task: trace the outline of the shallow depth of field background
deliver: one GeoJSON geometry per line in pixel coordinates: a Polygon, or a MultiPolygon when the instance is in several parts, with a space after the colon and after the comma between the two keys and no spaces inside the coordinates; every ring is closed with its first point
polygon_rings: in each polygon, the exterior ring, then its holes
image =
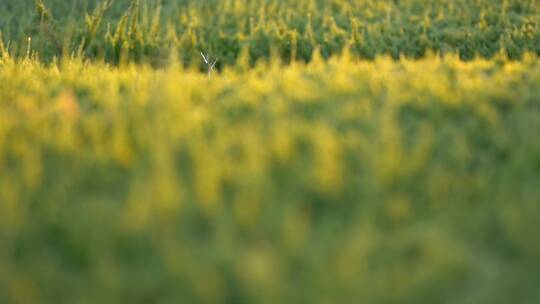
{"type": "Polygon", "coordinates": [[[137,0],[4,0],[0,2],[0,303],[84,303],[540,303],[540,262],[540,135],[540,3],[535,0],[328,0],[225,0],[221,1],[137,0]],[[208,77],[200,51],[219,59],[215,71],[208,77]]]}

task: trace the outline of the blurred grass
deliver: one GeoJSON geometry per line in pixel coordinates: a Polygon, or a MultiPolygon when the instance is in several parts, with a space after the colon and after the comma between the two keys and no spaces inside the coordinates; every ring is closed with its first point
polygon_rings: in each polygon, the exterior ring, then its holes
{"type": "Polygon", "coordinates": [[[540,249],[535,229],[540,218],[540,138],[534,132],[540,128],[540,67],[537,55],[528,54],[520,61],[509,61],[504,53],[491,60],[477,59],[465,63],[456,55],[434,56],[413,60],[378,57],[372,61],[359,61],[348,52],[325,61],[317,54],[309,64],[258,63],[254,68],[228,67],[210,78],[178,63],[157,71],[148,65],[127,63],[119,67],[67,58],[46,66],[37,59],[17,59],[4,55],[0,65],[0,303],[331,303],[539,303],[540,249]]]}
{"type": "Polygon", "coordinates": [[[447,303],[540,303],[540,249],[535,230],[540,217],[540,141],[534,132],[540,128],[540,4],[535,0],[414,0],[392,1],[255,0],[191,1],[0,0],[0,303],[447,303]],[[219,59],[217,72],[207,78],[200,56],[201,51],[219,59]]]}

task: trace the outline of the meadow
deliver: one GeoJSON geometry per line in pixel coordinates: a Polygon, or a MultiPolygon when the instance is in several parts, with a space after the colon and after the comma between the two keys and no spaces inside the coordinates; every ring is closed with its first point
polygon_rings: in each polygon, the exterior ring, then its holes
{"type": "Polygon", "coordinates": [[[540,98],[540,4],[533,0],[346,1],[342,0],[118,1],[4,0],[0,6],[0,303],[112,303],[540,303],[540,244],[536,229],[540,220],[540,98]],[[207,76],[200,51],[219,59],[216,71],[207,76]]]}
{"type": "Polygon", "coordinates": [[[0,9],[0,29],[12,55],[25,56],[30,52],[39,54],[41,60],[49,61],[54,57],[80,56],[116,64],[133,61],[150,63],[159,67],[168,65],[169,57],[180,58],[184,65],[200,65],[200,50],[207,52],[220,59],[219,65],[234,65],[243,52],[248,52],[251,63],[274,56],[287,61],[309,61],[314,50],[318,48],[324,58],[341,53],[344,48],[349,48],[356,57],[371,59],[380,54],[390,55],[394,58],[405,57],[421,58],[430,50],[441,54],[454,53],[466,61],[480,56],[490,58],[503,49],[511,59],[518,59],[526,52],[540,54],[540,4],[535,0],[357,0],[353,1],[335,0],[212,0],[198,1],[178,0],[170,1],[148,0],[3,0],[0,9]]]}

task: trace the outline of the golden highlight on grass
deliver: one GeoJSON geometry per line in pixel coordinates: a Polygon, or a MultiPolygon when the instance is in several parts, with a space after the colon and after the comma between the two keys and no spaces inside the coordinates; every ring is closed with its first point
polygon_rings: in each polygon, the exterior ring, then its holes
{"type": "Polygon", "coordinates": [[[284,66],[260,63],[251,70],[228,66],[211,78],[204,73],[178,66],[157,70],[147,65],[128,64],[117,67],[70,58],[46,65],[33,58],[18,60],[4,55],[0,65],[0,303],[68,303],[80,298],[82,303],[322,303],[438,303],[443,302],[468,303],[533,303],[540,298],[534,282],[538,274],[540,252],[535,231],[540,217],[540,142],[534,131],[540,129],[540,60],[530,52],[520,61],[511,61],[501,54],[491,60],[461,61],[457,55],[435,56],[414,60],[378,57],[371,61],[360,61],[348,54],[284,66]]]}

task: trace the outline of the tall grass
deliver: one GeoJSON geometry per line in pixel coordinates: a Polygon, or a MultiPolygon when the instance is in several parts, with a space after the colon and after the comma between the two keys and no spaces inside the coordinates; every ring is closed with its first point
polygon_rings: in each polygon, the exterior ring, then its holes
{"type": "Polygon", "coordinates": [[[225,68],[219,76],[210,79],[203,73],[178,66],[160,70],[128,63],[120,68],[68,59],[46,66],[34,59],[16,60],[4,57],[0,66],[0,303],[322,303],[337,302],[386,303],[538,303],[540,295],[534,282],[538,279],[540,255],[536,229],[540,216],[540,141],[534,132],[540,128],[540,68],[538,57],[530,53],[520,62],[510,62],[502,53],[495,59],[464,62],[454,55],[442,58],[431,55],[419,61],[378,57],[373,61],[357,61],[347,53],[324,62],[317,54],[309,65],[298,63],[285,67],[260,63],[253,69],[225,68]]]}
{"type": "Polygon", "coordinates": [[[0,303],[389,303],[539,303],[540,247],[536,231],[540,217],[540,138],[534,133],[540,129],[540,4],[537,0],[212,0],[202,1],[112,0],[1,0],[0,5],[0,303]],[[211,72],[214,57],[219,61],[211,78],[200,70],[211,72]]]}
{"type": "Polygon", "coordinates": [[[294,60],[309,61],[314,49],[318,48],[324,58],[341,53],[344,47],[349,47],[354,56],[371,59],[380,54],[386,54],[396,58],[403,56],[420,58],[428,51],[457,54],[463,59],[482,57],[490,58],[502,50],[511,58],[518,58],[525,52],[540,53],[540,4],[534,0],[440,0],[434,1],[412,0],[397,1],[293,0],[161,1],[153,0],[84,1],[42,0],[5,0],[0,3],[0,29],[3,33],[3,38],[13,56],[24,57],[28,38],[32,38],[34,51],[42,61],[49,61],[54,57],[69,57],[75,54],[112,63],[134,61],[151,63],[157,66],[166,65],[171,55],[179,56],[184,65],[200,65],[200,51],[207,52],[220,59],[220,65],[234,65],[242,52],[247,52],[251,63],[274,56],[287,63],[294,60]]]}

